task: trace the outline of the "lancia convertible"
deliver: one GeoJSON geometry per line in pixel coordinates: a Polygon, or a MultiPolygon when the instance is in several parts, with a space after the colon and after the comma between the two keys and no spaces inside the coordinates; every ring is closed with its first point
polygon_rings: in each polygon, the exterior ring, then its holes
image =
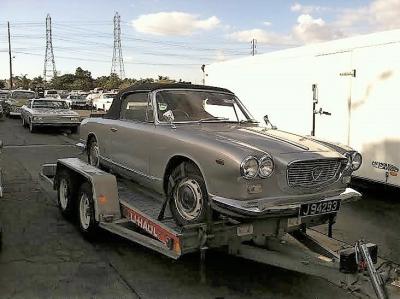
{"type": "Polygon", "coordinates": [[[145,84],[133,86],[118,93],[110,109],[103,118],[88,118],[81,123],[81,142],[85,145],[90,165],[103,167],[161,194],[165,197],[175,221],[181,226],[205,221],[209,205],[215,215],[224,215],[243,219],[250,218],[298,215],[302,217],[325,215],[336,215],[342,201],[350,196],[348,186],[352,172],[357,170],[362,162],[361,154],[348,147],[278,130],[268,123],[262,126],[252,116],[235,94],[223,88],[185,84],[145,84]]]}

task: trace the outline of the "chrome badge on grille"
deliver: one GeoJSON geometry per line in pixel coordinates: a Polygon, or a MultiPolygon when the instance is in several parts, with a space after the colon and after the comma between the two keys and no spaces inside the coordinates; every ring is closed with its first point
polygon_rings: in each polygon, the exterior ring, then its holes
{"type": "Polygon", "coordinates": [[[318,180],[321,176],[324,170],[322,167],[315,167],[312,171],[311,173],[313,181],[318,181],[318,180]]]}

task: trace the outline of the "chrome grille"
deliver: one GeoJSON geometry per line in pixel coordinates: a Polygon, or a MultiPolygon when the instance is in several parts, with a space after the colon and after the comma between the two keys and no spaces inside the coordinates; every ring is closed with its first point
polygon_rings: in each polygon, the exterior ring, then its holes
{"type": "Polygon", "coordinates": [[[323,185],[332,182],[336,180],[339,174],[342,163],[342,159],[321,159],[319,160],[314,160],[296,161],[289,164],[287,171],[287,177],[289,186],[296,187],[311,187],[323,185]]]}

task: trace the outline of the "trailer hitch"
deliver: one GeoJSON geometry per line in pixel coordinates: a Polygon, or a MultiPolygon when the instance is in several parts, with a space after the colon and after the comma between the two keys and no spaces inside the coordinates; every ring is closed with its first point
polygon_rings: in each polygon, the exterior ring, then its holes
{"type": "Polygon", "coordinates": [[[356,261],[359,266],[367,269],[373,287],[376,294],[377,298],[382,299],[387,299],[388,297],[385,287],[385,283],[382,278],[380,274],[376,269],[371,258],[370,251],[364,241],[357,241],[355,247],[356,257],[356,261]]]}

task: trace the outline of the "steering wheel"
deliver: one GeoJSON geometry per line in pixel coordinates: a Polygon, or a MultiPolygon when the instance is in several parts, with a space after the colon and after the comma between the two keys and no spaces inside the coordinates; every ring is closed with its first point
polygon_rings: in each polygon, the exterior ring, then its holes
{"type": "Polygon", "coordinates": [[[172,110],[173,114],[177,116],[176,114],[180,114],[184,116],[187,120],[190,120],[190,116],[185,111],[178,109],[174,109],[176,110],[172,110]]]}

